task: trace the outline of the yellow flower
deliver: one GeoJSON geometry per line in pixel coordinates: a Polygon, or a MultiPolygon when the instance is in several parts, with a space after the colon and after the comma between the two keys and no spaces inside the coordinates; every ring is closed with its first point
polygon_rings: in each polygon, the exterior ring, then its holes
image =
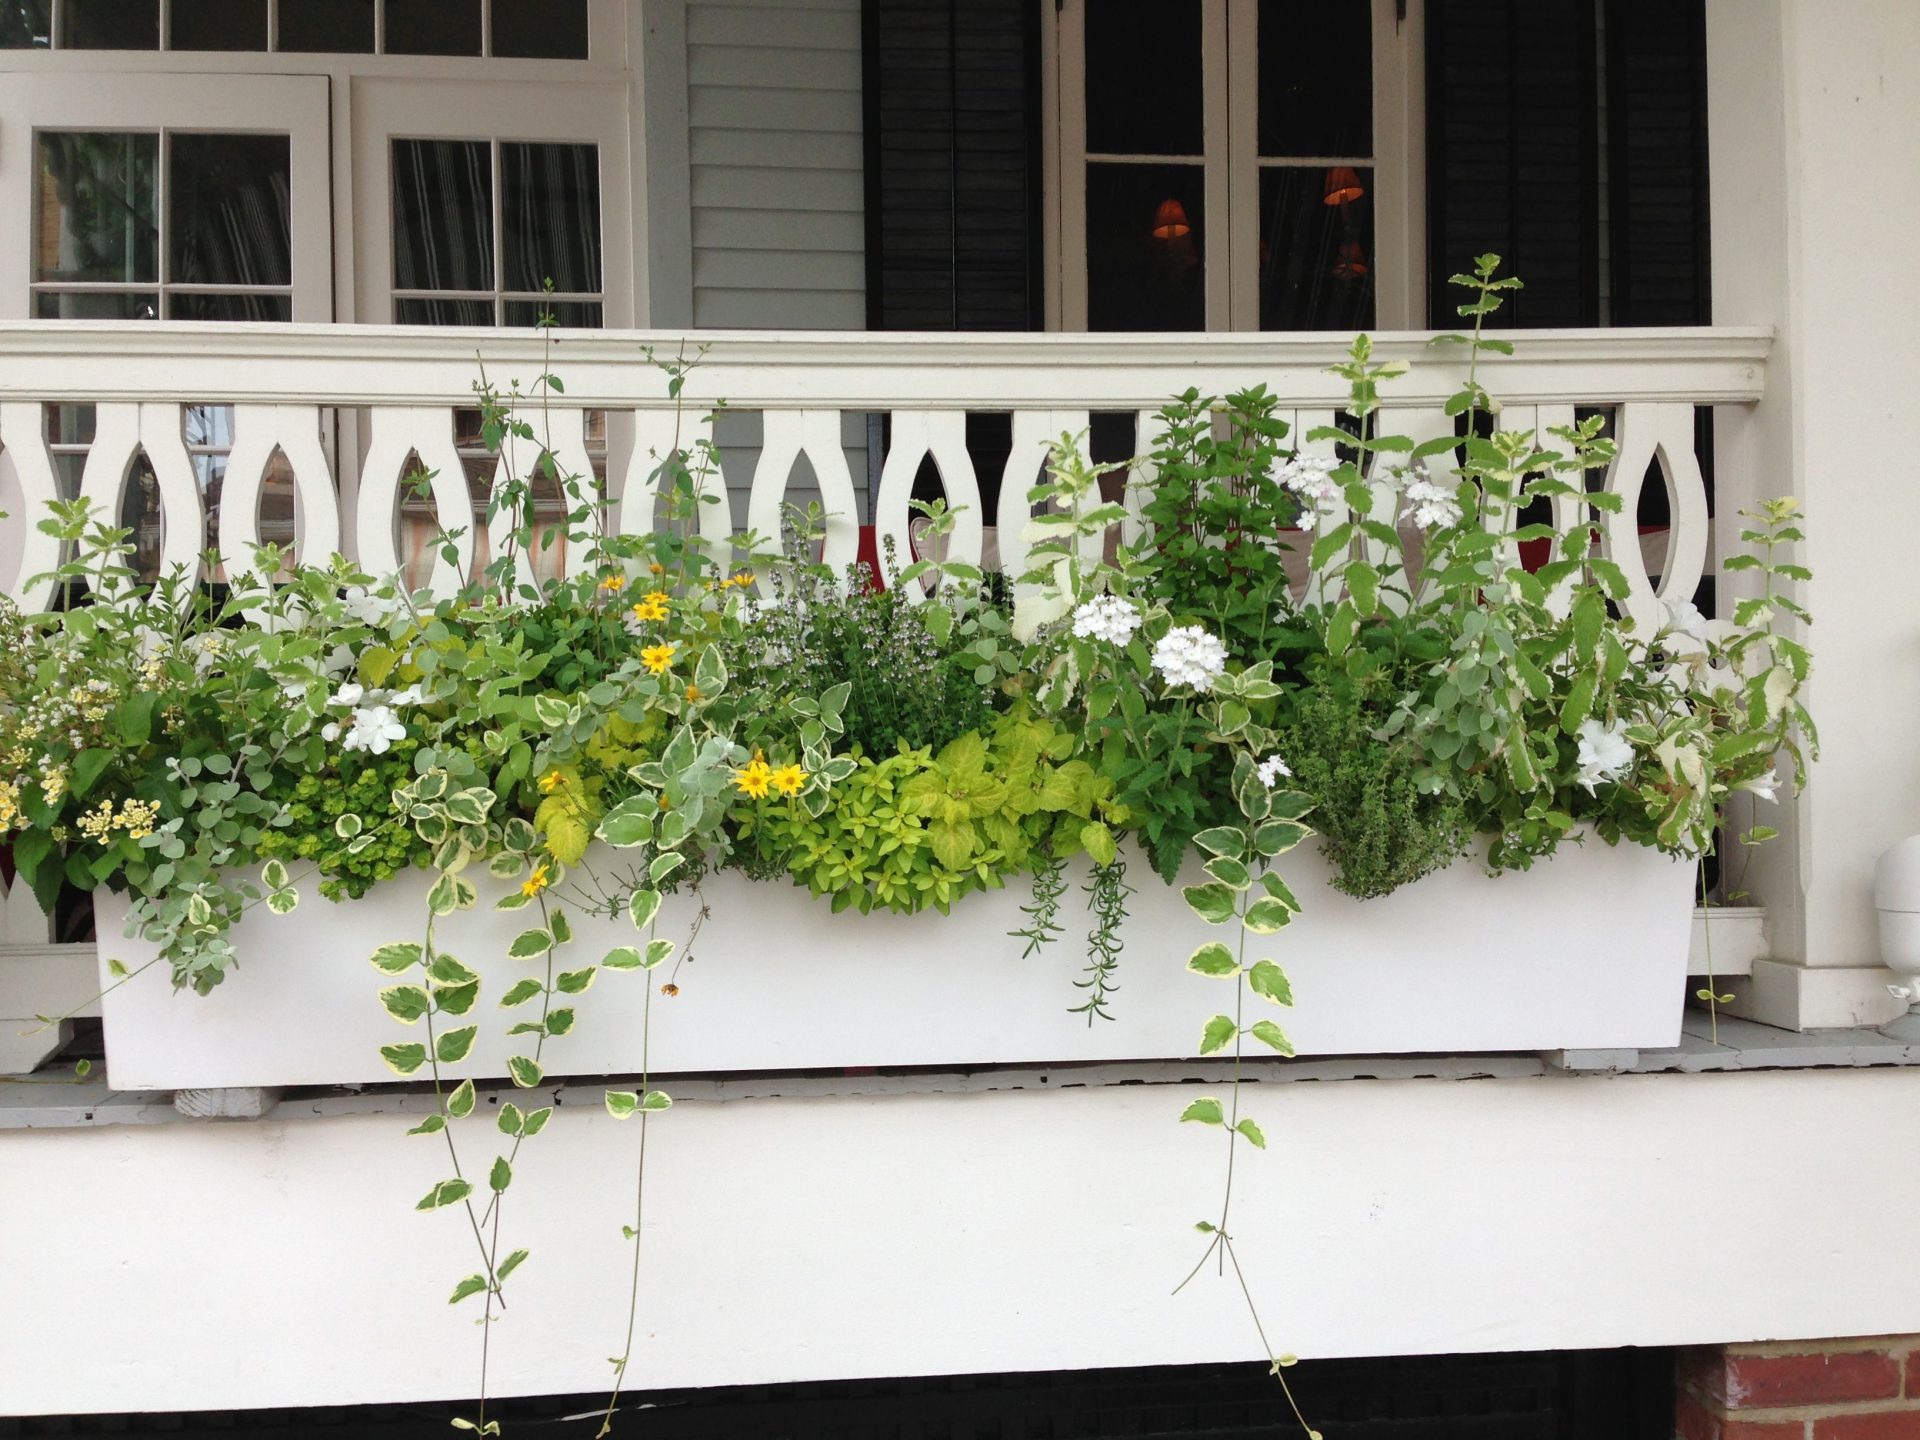
{"type": "Polygon", "coordinates": [[[664,609],[669,603],[671,598],[667,591],[657,589],[649,592],[643,599],[644,603],[656,604],[664,609]]]}
{"type": "Polygon", "coordinates": [[[742,588],[746,588],[752,584],[755,577],[753,571],[749,569],[740,572],[730,579],[729,584],[742,588]]]}
{"type": "Polygon", "coordinates": [[[531,900],[549,887],[550,880],[549,868],[544,862],[536,865],[529,878],[521,885],[521,894],[531,900]]]}
{"type": "Polygon", "coordinates": [[[665,596],[659,592],[655,592],[632,606],[629,613],[636,622],[655,622],[668,619],[668,610],[665,596]]]}
{"type": "Polygon", "coordinates": [[[599,581],[599,589],[611,593],[617,593],[626,587],[627,581],[625,576],[618,574],[611,574],[599,581]]]}
{"type": "Polygon", "coordinates": [[[685,689],[685,699],[690,702],[697,702],[703,698],[702,693],[697,685],[690,683],[685,689]]]}
{"type": "Polygon", "coordinates": [[[739,790],[750,798],[762,799],[767,796],[773,773],[763,758],[758,755],[744,768],[735,770],[733,782],[739,790]]]}
{"type": "Polygon", "coordinates": [[[642,660],[652,674],[659,675],[669,670],[678,648],[676,643],[662,643],[645,648],[641,653],[642,660]]]}
{"type": "Polygon", "coordinates": [[[808,776],[799,764],[789,764],[772,772],[770,779],[773,786],[784,796],[791,797],[797,795],[806,783],[808,776]]]}
{"type": "Polygon", "coordinates": [[[563,773],[558,770],[551,770],[539,778],[538,787],[543,794],[551,794],[565,785],[566,779],[563,773]]]}
{"type": "Polygon", "coordinates": [[[650,573],[657,576],[664,573],[664,566],[658,562],[654,562],[649,564],[648,568],[650,573]]]}

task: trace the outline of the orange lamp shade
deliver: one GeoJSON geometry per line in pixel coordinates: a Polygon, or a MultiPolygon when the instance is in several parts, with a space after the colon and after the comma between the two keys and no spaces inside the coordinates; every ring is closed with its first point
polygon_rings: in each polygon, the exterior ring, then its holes
{"type": "Polygon", "coordinates": [[[1342,206],[1362,198],[1366,192],[1355,169],[1349,166],[1336,166],[1327,170],[1323,197],[1325,205],[1342,206]]]}
{"type": "Polygon", "coordinates": [[[1178,199],[1168,198],[1159,203],[1155,213],[1150,234],[1157,239],[1168,240],[1188,235],[1192,228],[1183,205],[1178,199]]]}

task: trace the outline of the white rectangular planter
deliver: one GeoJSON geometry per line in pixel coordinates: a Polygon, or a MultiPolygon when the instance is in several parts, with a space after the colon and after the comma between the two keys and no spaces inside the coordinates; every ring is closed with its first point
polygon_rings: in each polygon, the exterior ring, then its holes
{"type": "MultiPolygon", "coordinates": [[[[677,996],[655,996],[651,1063],[655,1072],[773,1071],[852,1066],[960,1066],[1192,1057],[1207,1017],[1231,1005],[1231,986],[1184,970],[1197,944],[1238,933],[1207,926],[1135,856],[1128,875],[1134,885],[1111,1023],[1071,1015],[1085,953],[1084,871],[1062,903],[1066,934],[1032,959],[1008,933],[1024,922],[1025,883],[963,899],[949,916],[837,915],[795,886],[721,874],[704,885],[712,915],[675,978],[677,996]]],[[[1470,859],[1382,899],[1356,903],[1326,886],[1327,866],[1309,845],[1282,866],[1305,908],[1293,924],[1273,937],[1248,937],[1247,960],[1275,958],[1291,976],[1295,1008],[1273,1012],[1303,1054],[1658,1048],[1677,1044],[1688,962],[1693,868],[1646,849],[1588,841],[1527,872],[1490,877],[1470,859]]],[[[334,906],[309,894],[289,917],[253,910],[234,933],[241,964],[210,997],[173,993],[159,965],[108,995],[103,1004],[110,1080],[120,1089],[351,1084],[392,1080],[378,1046],[425,1036],[394,1023],[375,998],[385,979],[367,963],[377,945],[421,935],[426,880],[416,873],[384,884],[365,900],[334,906]]],[[[477,871],[483,905],[441,922],[441,946],[483,975],[477,1047],[454,1074],[504,1076],[508,1013],[494,1003],[512,982],[545,967],[504,958],[505,944],[536,912],[489,909],[504,886],[477,871]]],[[[577,998],[577,1028],[546,1043],[543,1060],[549,1076],[638,1072],[643,988],[667,980],[672,961],[656,972],[604,972],[577,998]]],[[[561,951],[562,968],[582,968],[635,937],[627,920],[586,919],[569,906],[577,938],[561,951]]],[[[147,943],[123,938],[126,902],[103,892],[96,897],[101,957],[137,967],[153,954],[147,943]]],[[[694,901],[683,893],[663,906],[660,935],[683,939],[694,901]]]]}

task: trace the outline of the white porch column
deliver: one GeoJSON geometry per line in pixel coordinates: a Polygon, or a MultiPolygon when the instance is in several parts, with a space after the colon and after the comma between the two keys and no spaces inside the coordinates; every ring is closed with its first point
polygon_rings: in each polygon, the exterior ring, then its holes
{"type": "Polygon", "coordinates": [[[1912,256],[1920,224],[1920,7],[1903,0],[1707,0],[1715,323],[1777,326],[1765,401],[1752,411],[1723,410],[1717,418],[1718,523],[1732,540],[1737,507],[1761,496],[1797,494],[1809,508],[1809,538],[1801,556],[1815,573],[1803,596],[1814,612],[1815,675],[1808,698],[1825,742],[1807,794],[1783,813],[1756,816],[1783,829],[1782,838],[1749,855],[1744,882],[1770,909],[1773,961],[1757,961],[1751,979],[1731,983],[1737,1013],[1796,1029],[1883,1023],[1904,1008],[1885,993],[1870,891],[1873,863],[1888,845],[1920,827],[1920,599],[1920,476],[1910,475],[1906,429],[1920,393],[1920,270],[1912,256]]]}

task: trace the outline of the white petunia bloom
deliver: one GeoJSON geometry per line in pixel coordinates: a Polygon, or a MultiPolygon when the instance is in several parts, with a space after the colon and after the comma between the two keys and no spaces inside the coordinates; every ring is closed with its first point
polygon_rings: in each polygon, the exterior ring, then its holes
{"type": "Polygon", "coordinates": [[[1423,529],[1446,528],[1458,524],[1463,516],[1454,487],[1423,478],[1416,478],[1407,483],[1404,493],[1407,504],[1402,516],[1423,529]]]}
{"type": "Polygon", "coordinates": [[[1685,635],[1696,641],[1705,642],[1709,635],[1709,621],[1690,599],[1662,601],[1668,617],[1668,630],[1685,635]]]}
{"type": "Polygon", "coordinates": [[[1771,802],[1777,802],[1777,790],[1780,784],[1780,778],[1777,767],[1762,775],[1741,783],[1735,789],[1752,794],[1758,798],[1771,802]]]}
{"type": "Polygon", "coordinates": [[[1102,595],[1079,606],[1073,613],[1072,633],[1077,637],[1100,640],[1117,645],[1125,645],[1139,627],[1141,619],[1138,609],[1130,602],[1118,596],[1102,595]]]}
{"type": "Polygon", "coordinates": [[[1209,691],[1214,681],[1224,672],[1227,652],[1223,642],[1199,626],[1177,626],[1168,631],[1156,644],[1152,656],[1152,663],[1169,685],[1184,685],[1201,692],[1209,691]]]}
{"type": "Polygon", "coordinates": [[[1281,756],[1275,754],[1267,757],[1256,766],[1256,773],[1262,784],[1271,789],[1279,779],[1292,777],[1293,772],[1281,756]]]}
{"type": "Polygon", "coordinates": [[[1596,782],[1615,782],[1634,762],[1634,749],[1625,736],[1625,723],[1618,721],[1607,723],[1595,718],[1589,718],[1581,724],[1577,732],[1578,743],[1577,758],[1580,767],[1577,780],[1589,793],[1593,793],[1596,782]]]}
{"type": "Polygon", "coordinates": [[[376,705],[355,709],[351,730],[347,732],[342,742],[343,749],[364,751],[376,755],[386,753],[393,741],[405,738],[406,728],[387,705],[376,705]]]}

